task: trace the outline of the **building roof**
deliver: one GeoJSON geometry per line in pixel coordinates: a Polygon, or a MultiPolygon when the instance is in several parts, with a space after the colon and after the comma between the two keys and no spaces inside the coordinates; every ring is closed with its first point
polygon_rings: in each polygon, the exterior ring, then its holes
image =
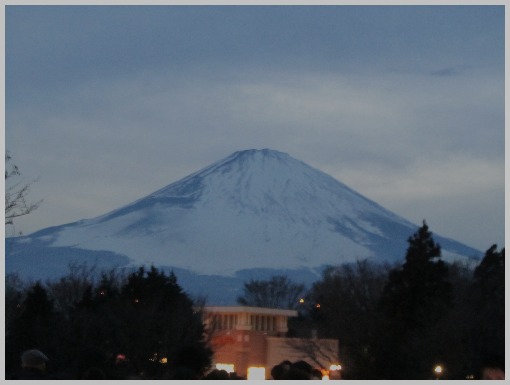
{"type": "Polygon", "coordinates": [[[243,313],[263,315],[283,316],[292,317],[297,317],[298,313],[296,310],[285,309],[267,308],[261,307],[239,306],[206,306],[204,309],[205,312],[212,313],[243,313]]]}

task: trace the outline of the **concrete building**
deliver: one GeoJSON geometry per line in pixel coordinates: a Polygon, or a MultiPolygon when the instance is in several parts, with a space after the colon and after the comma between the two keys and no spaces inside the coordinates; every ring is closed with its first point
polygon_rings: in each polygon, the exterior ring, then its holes
{"type": "Polygon", "coordinates": [[[330,368],[334,368],[335,373],[331,373],[332,378],[339,377],[338,352],[338,341],[331,339],[321,339],[313,338],[307,339],[287,337],[288,327],[288,318],[298,316],[297,311],[280,309],[240,306],[222,306],[218,307],[204,307],[204,318],[206,329],[211,337],[212,345],[214,352],[214,364],[217,368],[236,373],[243,377],[259,379],[271,379],[271,369],[285,360],[293,362],[301,360],[306,361],[315,368],[323,370],[326,376],[330,368]]]}

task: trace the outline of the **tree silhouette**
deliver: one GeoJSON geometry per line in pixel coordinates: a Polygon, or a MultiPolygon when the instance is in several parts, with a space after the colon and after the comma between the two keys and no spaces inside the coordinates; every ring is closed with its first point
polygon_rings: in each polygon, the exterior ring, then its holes
{"type": "Polygon", "coordinates": [[[32,183],[23,184],[17,183],[8,183],[15,177],[21,175],[19,169],[16,165],[11,163],[12,157],[7,150],[5,157],[5,180],[6,184],[5,195],[5,225],[12,225],[14,218],[26,215],[37,209],[42,200],[35,203],[28,203],[27,196],[32,183]]]}
{"type": "Polygon", "coordinates": [[[429,339],[434,335],[434,331],[440,320],[446,315],[452,304],[452,289],[449,279],[448,267],[441,259],[441,248],[434,240],[424,220],[423,225],[408,240],[409,245],[406,253],[404,265],[390,271],[387,284],[383,291],[381,303],[383,315],[382,336],[380,343],[380,365],[379,369],[385,377],[399,379],[426,379],[430,377],[431,367],[441,359],[440,344],[429,343],[429,339]]]}
{"type": "Polygon", "coordinates": [[[274,308],[295,309],[299,304],[299,300],[305,290],[305,286],[301,284],[297,284],[293,282],[288,278],[284,276],[274,276],[267,280],[252,280],[244,284],[244,291],[243,296],[238,297],[237,302],[242,305],[249,306],[274,308]]]}
{"type": "Polygon", "coordinates": [[[57,338],[61,324],[59,316],[54,310],[53,301],[50,299],[46,290],[40,282],[36,282],[28,290],[22,303],[17,305],[17,311],[14,319],[11,324],[6,336],[6,371],[7,373],[16,371],[20,366],[20,359],[21,353],[25,350],[36,348],[41,350],[50,357],[53,357],[55,344],[54,343],[57,338]]]}
{"type": "Polygon", "coordinates": [[[153,267],[148,270],[142,267],[126,276],[112,272],[102,273],[98,283],[94,284],[89,274],[72,274],[46,286],[38,282],[24,292],[18,292],[15,280],[11,279],[9,310],[9,328],[6,334],[6,378],[13,375],[20,365],[20,354],[24,349],[39,348],[50,358],[49,371],[54,379],[80,379],[87,373],[100,370],[107,379],[121,380],[131,378],[150,379],[169,378],[163,375],[173,370],[181,373],[188,372],[198,379],[211,364],[212,352],[205,339],[201,314],[195,310],[194,304],[177,283],[175,275],[167,275],[153,267]],[[54,306],[54,298],[58,300],[58,307],[54,306]]]}
{"type": "Polygon", "coordinates": [[[343,377],[347,379],[352,378],[373,379],[374,374],[372,369],[376,328],[376,324],[380,318],[378,306],[387,275],[387,270],[366,260],[351,264],[347,264],[337,267],[330,267],[324,271],[322,279],[314,284],[306,299],[314,324],[322,337],[339,339],[339,357],[344,367],[343,377]]]}
{"type": "Polygon", "coordinates": [[[182,365],[182,361],[176,362],[182,354],[195,349],[197,361],[187,363],[200,374],[209,366],[212,353],[205,342],[201,315],[194,311],[193,303],[177,284],[175,274],[166,275],[152,266],[148,271],[143,267],[130,274],[118,289],[114,277],[103,275],[102,279],[95,291],[88,290],[78,307],[74,319],[81,335],[80,343],[89,347],[100,348],[102,357],[115,357],[120,354],[126,358],[126,366],[131,374],[148,378],[156,376],[160,372],[178,364],[182,365]]]}
{"type": "Polygon", "coordinates": [[[484,361],[503,361],[505,350],[505,252],[504,247],[499,253],[497,250],[497,245],[492,245],[486,252],[484,257],[480,263],[476,268],[473,275],[474,279],[472,290],[473,306],[476,310],[474,317],[474,327],[473,334],[475,337],[475,350],[478,354],[475,358],[477,367],[481,366],[484,361]]]}
{"type": "Polygon", "coordinates": [[[389,280],[383,292],[383,302],[388,314],[393,319],[400,323],[400,326],[406,329],[425,327],[440,318],[448,309],[451,304],[452,289],[449,280],[447,265],[441,259],[441,247],[435,243],[425,221],[422,226],[408,241],[409,245],[403,266],[390,271],[389,280]]]}

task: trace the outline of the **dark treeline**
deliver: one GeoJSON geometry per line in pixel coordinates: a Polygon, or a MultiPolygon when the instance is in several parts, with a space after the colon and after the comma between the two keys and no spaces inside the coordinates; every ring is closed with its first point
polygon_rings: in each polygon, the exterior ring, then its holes
{"type": "MultiPolygon", "coordinates": [[[[342,365],[342,376],[346,379],[429,379],[439,376],[443,379],[479,378],[479,367],[485,364],[504,365],[504,248],[498,251],[496,244],[489,248],[481,262],[474,267],[458,263],[450,264],[441,260],[441,251],[425,223],[409,240],[409,247],[401,265],[383,266],[366,261],[327,268],[320,279],[308,290],[284,277],[274,277],[268,281],[253,281],[245,283],[245,293],[238,301],[242,305],[295,308],[300,316],[289,321],[289,336],[334,338],[339,340],[339,360],[342,365]],[[439,374],[433,372],[435,365],[441,365],[444,371],[439,374]]],[[[47,368],[49,377],[60,379],[91,379],[90,372],[103,379],[216,379],[217,372],[210,372],[212,353],[197,306],[181,288],[173,274],[166,275],[153,267],[122,275],[114,271],[104,272],[97,279],[92,269],[82,266],[74,266],[68,275],[57,281],[26,284],[13,275],[6,276],[6,379],[15,378],[20,366],[20,354],[27,349],[41,349],[50,359],[47,368]]]]}
{"type": "Polygon", "coordinates": [[[143,268],[124,277],[117,275],[113,272],[102,274],[98,282],[93,282],[91,275],[84,267],[75,267],[69,276],[45,285],[38,282],[25,289],[21,289],[21,283],[13,276],[7,278],[6,305],[6,378],[16,378],[20,363],[21,353],[27,349],[41,349],[49,358],[46,375],[55,379],[91,379],[90,373],[95,373],[95,379],[199,379],[210,366],[212,354],[205,337],[201,314],[195,310],[192,300],[181,290],[173,273],[168,276],[153,267],[147,271],[143,268]]]}
{"type": "MultiPolygon", "coordinates": [[[[498,251],[496,244],[489,248],[479,266],[469,266],[458,262],[450,264],[441,260],[441,247],[435,243],[425,221],[422,227],[408,239],[409,246],[403,262],[394,266],[375,264],[366,260],[326,269],[321,279],[310,288],[304,297],[300,297],[299,286],[285,280],[285,286],[294,288],[293,307],[299,310],[299,318],[290,319],[290,332],[291,336],[333,338],[339,340],[339,359],[342,364],[342,374],[344,379],[453,379],[480,378],[480,370],[484,365],[504,368],[505,318],[504,248],[498,251]],[[443,368],[441,373],[433,372],[437,364],[443,368]]],[[[239,303],[246,304],[249,299],[257,300],[251,305],[266,306],[254,290],[263,292],[282,280],[281,276],[265,281],[252,281],[245,284],[243,296],[238,299],[239,303]]],[[[283,303],[289,303],[289,298],[285,295],[283,303]]],[[[272,303],[279,302],[270,296],[272,303]]]]}

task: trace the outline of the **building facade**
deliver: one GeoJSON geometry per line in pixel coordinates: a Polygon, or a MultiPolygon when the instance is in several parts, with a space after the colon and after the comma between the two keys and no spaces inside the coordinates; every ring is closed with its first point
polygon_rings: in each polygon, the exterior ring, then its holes
{"type": "Polygon", "coordinates": [[[271,379],[271,369],[285,360],[293,362],[302,360],[307,362],[315,368],[328,371],[330,367],[338,365],[338,341],[331,339],[320,339],[314,338],[308,339],[287,337],[288,327],[288,318],[297,316],[297,311],[291,310],[241,306],[204,307],[204,321],[208,332],[211,338],[211,343],[214,353],[214,364],[217,368],[236,373],[243,377],[259,379],[271,379]]]}

